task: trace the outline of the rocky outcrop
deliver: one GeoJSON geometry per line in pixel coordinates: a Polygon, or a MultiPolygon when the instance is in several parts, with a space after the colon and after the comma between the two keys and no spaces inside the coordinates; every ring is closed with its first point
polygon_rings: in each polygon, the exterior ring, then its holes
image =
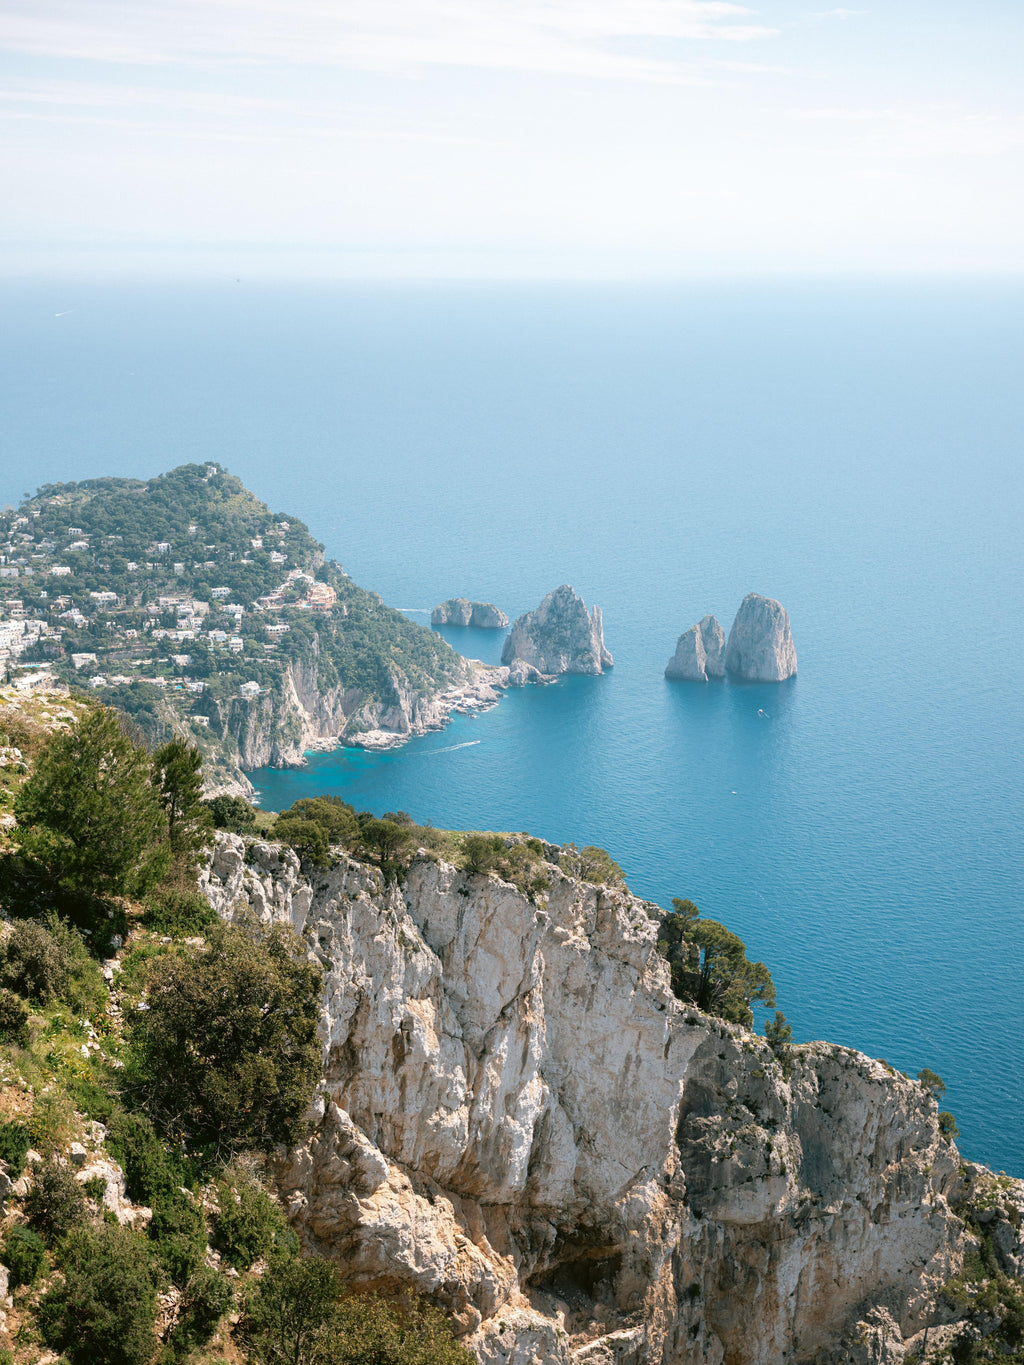
{"type": "Polygon", "coordinates": [[[452,598],[436,606],[431,613],[431,625],[470,626],[491,629],[502,629],[509,625],[509,617],[492,603],[473,601],[463,598],[452,598]]]}
{"type": "Polygon", "coordinates": [[[679,637],[675,652],[665,669],[665,678],[701,681],[724,677],[725,669],[724,663],[725,633],[714,615],[706,615],[700,622],[687,630],[679,637]]]}
{"type": "Polygon", "coordinates": [[[755,682],[778,682],[795,675],[797,671],[797,659],[788,614],[778,601],[751,592],[743,599],[730,632],[725,654],[725,669],[740,680],[755,682]]]}
{"type": "MultiPolygon", "coordinates": [[[[939,1132],[936,1103],[920,1085],[860,1053],[819,1042],[793,1048],[783,1067],[763,1039],[678,1002],[656,945],[658,909],[622,891],[575,881],[547,863],[548,890],[528,897],[493,875],[470,875],[421,854],[401,885],[385,885],[378,871],[343,856],[310,883],[289,850],[224,834],[201,882],[212,905],[226,917],[246,909],[294,924],[325,971],[324,1068],[310,1140],[281,1159],[277,1176],[292,1222],[307,1247],[337,1258],[349,1283],[388,1290],[413,1285],[446,1305],[479,1361],[492,1365],[764,1365],[899,1360],[902,1344],[935,1318],[937,1289],[960,1268],[969,1234],[950,1208],[965,1186],[957,1149],[939,1132]]],[[[1007,1258],[1022,1255],[1020,1221],[1000,1194],[1007,1258]]]]}
{"type": "Polygon", "coordinates": [[[543,674],[599,674],[613,663],[612,655],[604,648],[601,608],[595,606],[589,614],[582,598],[568,585],[562,585],[547,595],[536,609],[517,618],[503,648],[502,663],[508,665],[518,660],[535,667],[543,674]]]}

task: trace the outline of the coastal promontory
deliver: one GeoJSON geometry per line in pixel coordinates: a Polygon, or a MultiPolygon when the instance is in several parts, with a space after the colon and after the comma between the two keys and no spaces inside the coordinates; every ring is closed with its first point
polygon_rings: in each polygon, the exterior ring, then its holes
{"type": "Polygon", "coordinates": [[[517,618],[503,647],[502,664],[511,666],[518,660],[531,665],[544,674],[574,674],[597,675],[613,664],[612,656],[604,646],[601,608],[596,606],[589,613],[583,600],[570,585],[562,585],[546,595],[536,609],[517,618]]]}
{"type": "Polygon", "coordinates": [[[700,681],[724,677],[725,632],[714,615],[705,615],[700,622],[690,628],[679,637],[674,655],[669,661],[665,670],[665,678],[700,681]]]}
{"type": "Polygon", "coordinates": [[[797,673],[797,660],[788,614],[778,601],[751,592],[743,599],[730,632],[725,654],[725,670],[742,681],[763,682],[781,682],[797,673]]]}
{"type": "Polygon", "coordinates": [[[468,626],[490,629],[503,629],[509,625],[509,619],[506,613],[492,603],[475,601],[460,597],[448,599],[434,608],[431,614],[431,625],[468,626]]]}

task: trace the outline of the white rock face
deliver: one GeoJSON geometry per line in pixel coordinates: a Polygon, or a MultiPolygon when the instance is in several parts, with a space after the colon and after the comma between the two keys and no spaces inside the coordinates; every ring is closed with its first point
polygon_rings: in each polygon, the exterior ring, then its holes
{"type": "Polygon", "coordinates": [[[700,681],[724,677],[725,669],[724,662],[725,640],[724,630],[714,616],[706,615],[699,623],[691,627],[679,637],[675,653],[664,670],[666,678],[700,681]]]}
{"type": "Polygon", "coordinates": [[[568,585],[562,585],[547,595],[535,610],[517,618],[503,646],[502,663],[508,666],[518,660],[532,665],[543,674],[599,674],[613,665],[612,655],[604,648],[602,612],[596,605],[588,615],[584,600],[568,585]]]}
{"type": "Polygon", "coordinates": [[[778,601],[749,592],[741,604],[730,632],[725,655],[725,670],[743,680],[759,682],[781,681],[797,674],[797,660],[788,614],[778,601]]]}
{"type": "Polygon", "coordinates": [[[492,603],[473,601],[463,598],[449,599],[435,607],[431,614],[431,625],[442,625],[474,626],[479,628],[502,629],[509,625],[509,617],[492,603]]]}
{"type": "MultiPolygon", "coordinates": [[[[324,1071],[312,1138],[280,1162],[279,1181],[293,1223],[307,1247],[337,1258],[350,1283],[389,1289],[412,1285],[445,1303],[483,1365],[803,1365],[898,1360],[901,1343],[929,1321],[938,1287],[960,1268],[966,1233],[949,1208],[963,1190],[957,1149],[938,1132],[936,1103],[918,1084],[861,1054],[819,1042],[794,1048],[788,1078],[763,1039],[679,1004],[657,946],[656,909],[623,891],[576,882],[549,864],[550,890],[532,901],[506,882],[418,857],[402,886],[384,886],[379,872],[346,857],[308,883],[293,852],[222,834],[202,886],[221,915],[245,908],[295,925],[326,972],[323,1024],[324,1071]]],[[[1019,1210],[999,1222],[1011,1256],[1022,1255],[1019,1210]]]]}

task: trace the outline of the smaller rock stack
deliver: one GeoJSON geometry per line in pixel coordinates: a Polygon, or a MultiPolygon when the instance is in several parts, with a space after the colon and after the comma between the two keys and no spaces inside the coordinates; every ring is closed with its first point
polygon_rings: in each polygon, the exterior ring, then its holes
{"type": "Polygon", "coordinates": [[[467,626],[492,629],[503,629],[509,625],[509,617],[492,603],[468,600],[464,598],[452,598],[436,606],[431,613],[431,625],[444,625],[467,626]]]}
{"type": "Polygon", "coordinates": [[[665,676],[669,678],[700,681],[724,677],[725,632],[714,615],[705,615],[698,624],[691,627],[679,637],[675,653],[665,669],[665,676]]]}

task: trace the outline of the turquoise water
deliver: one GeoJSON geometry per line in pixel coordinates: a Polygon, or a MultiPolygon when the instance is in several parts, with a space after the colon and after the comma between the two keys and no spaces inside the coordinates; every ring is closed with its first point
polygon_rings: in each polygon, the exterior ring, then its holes
{"type": "MultiPolygon", "coordinates": [[[[439,825],[514,828],[608,847],[637,891],[663,903],[683,894],[736,929],[772,969],[793,1033],[858,1046],[914,1073],[926,1064],[944,1076],[966,1154],[1024,1174],[1024,882],[1020,646],[1024,599],[1020,375],[1024,370],[1024,288],[1002,284],[834,283],[651,289],[408,288],[291,290],[233,284],[199,289],[8,288],[4,292],[1,502],[44,481],[110,473],[148,475],[187,459],[219,458],[276,508],[302,516],[357,580],[400,608],[422,610],[453,594],[492,599],[514,616],[565,580],[603,608],[612,673],[509,694],[496,709],[386,754],[315,755],[303,772],[253,774],[268,807],[328,790],[374,811],[401,808],[439,825]],[[749,589],[779,597],[791,614],[800,676],[779,687],[669,684],[661,675],[679,632],[710,610],[727,626],[749,589]]],[[[496,660],[502,633],[446,630],[461,651],[496,660]]]]}

